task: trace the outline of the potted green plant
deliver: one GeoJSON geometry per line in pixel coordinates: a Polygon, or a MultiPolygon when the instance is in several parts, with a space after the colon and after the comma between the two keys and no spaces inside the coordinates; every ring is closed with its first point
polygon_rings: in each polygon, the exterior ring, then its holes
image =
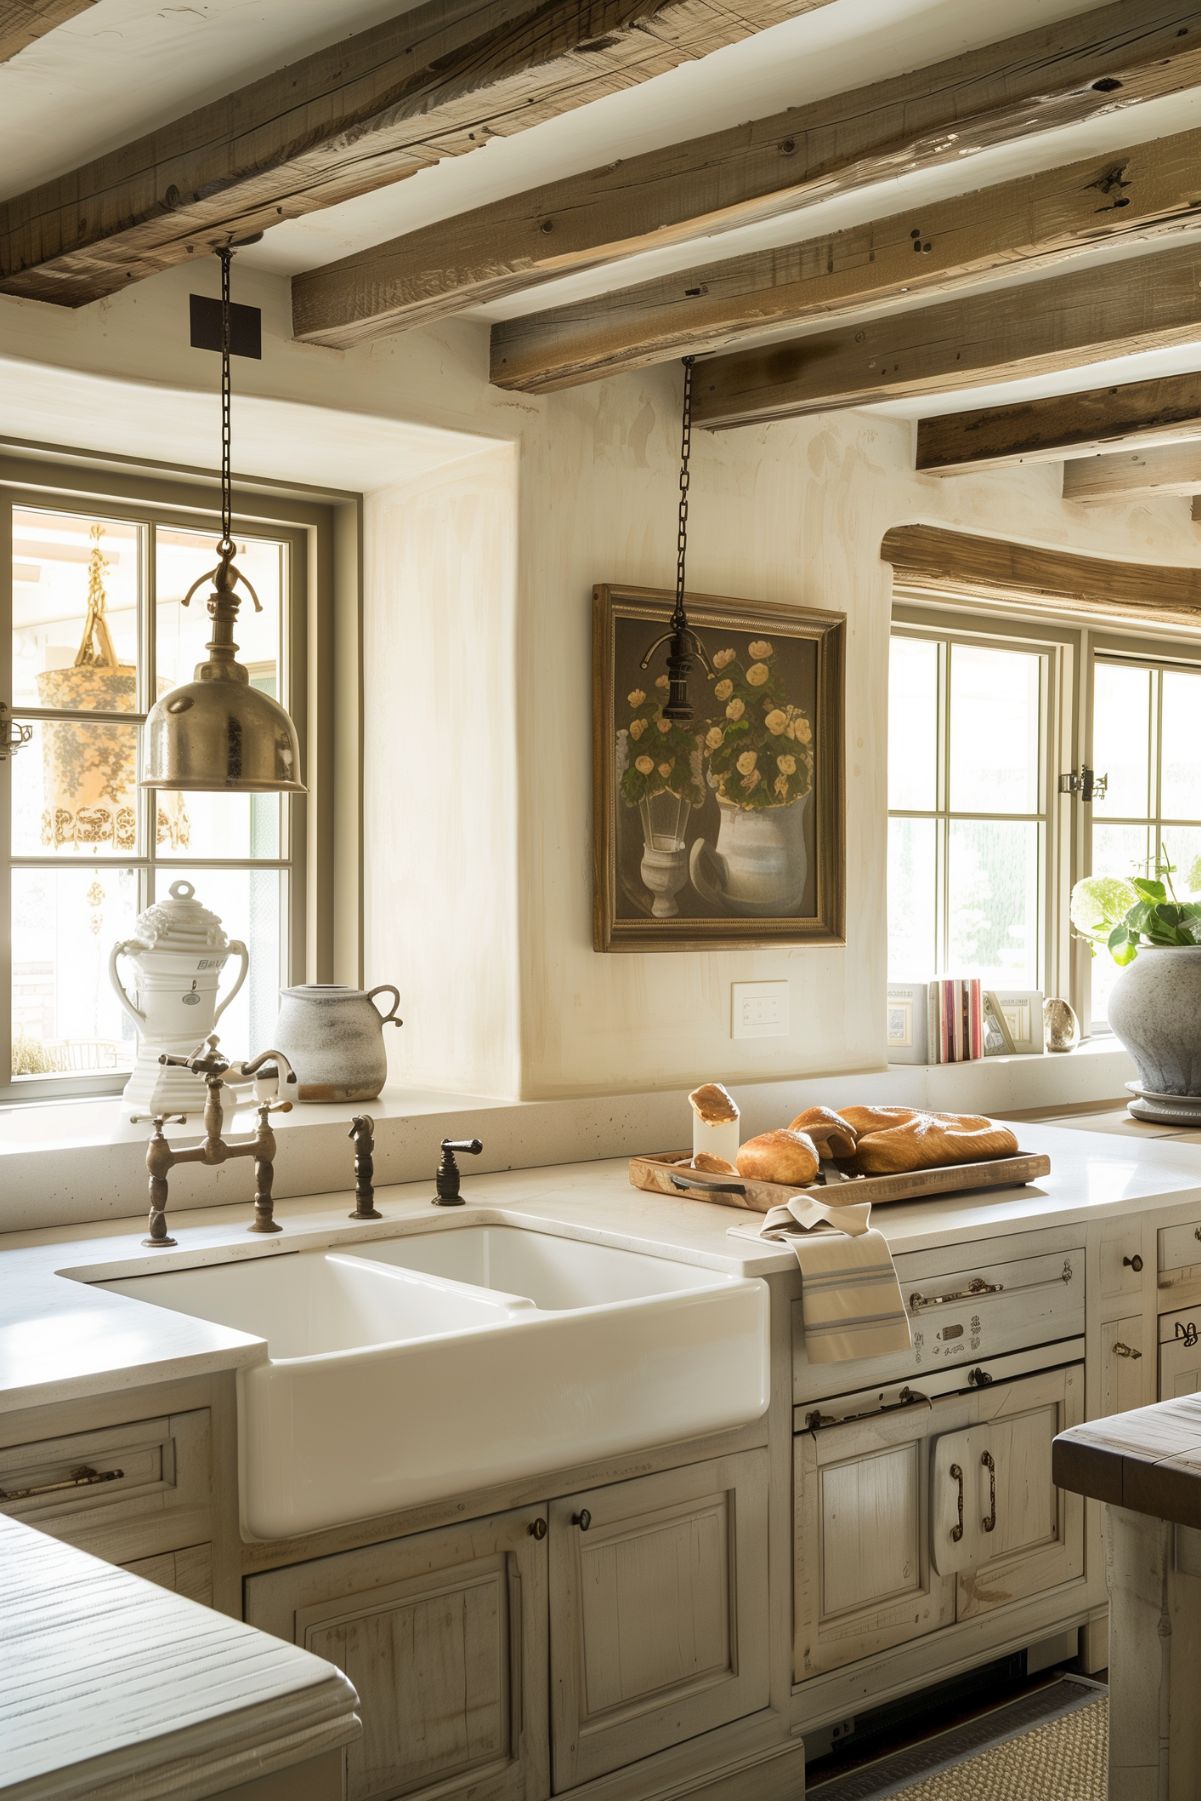
{"type": "Polygon", "coordinates": [[[1187,892],[1182,898],[1174,879],[1179,873],[1162,846],[1152,874],[1125,878],[1108,875],[1091,876],[1074,885],[1070,916],[1077,933],[1091,945],[1094,955],[1106,950],[1124,970],[1109,1000],[1108,1019],[1111,1029],[1136,1061],[1143,1096],[1201,1098],[1201,857],[1195,861],[1187,875],[1187,892]]]}
{"type": "Polygon", "coordinates": [[[804,811],[813,788],[814,754],[812,725],[804,709],[789,699],[774,662],[774,647],[767,639],[750,642],[745,660],[730,646],[713,654],[712,712],[704,736],[707,779],[719,807],[719,834],[713,849],[702,839],[692,846],[690,868],[693,884],[706,899],[734,911],[766,917],[791,913],[802,901],[808,870],[804,830],[804,811]]]}
{"type": "Polygon", "coordinates": [[[658,676],[651,694],[637,687],[626,696],[632,714],[619,739],[620,794],[625,804],[640,811],[644,845],[639,874],[652,896],[652,915],[660,919],[678,915],[676,896],[687,878],[686,831],[690,810],[704,802],[698,734],[662,717],[662,708],[668,686],[667,675],[658,676]]]}

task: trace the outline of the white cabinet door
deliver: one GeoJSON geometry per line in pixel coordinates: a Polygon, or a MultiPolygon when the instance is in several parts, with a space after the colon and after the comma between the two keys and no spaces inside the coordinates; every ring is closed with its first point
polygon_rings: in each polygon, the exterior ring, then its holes
{"type": "Polygon", "coordinates": [[[1100,1332],[1100,1415],[1104,1417],[1129,1410],[1151,1402],[1157,1397],[1154,1392],[1155,1374],[1153,1360],[1146,1355],[1147,1333],[1143,1317],[1136,1314],[1101,1324],[1100,1332]]]}
{"type": "Polygon", "coordinates": [[[794,1441],[794,1679],[798,1682],[923,1635],[954,1620],[954,1579],[938,1570],[931,1558],[931,1442],[943,1427],[958,1427],[972,1418],[972,1396],[913,1406],[799,1434],[794,1441]]]}
{"type": "Polygon", "coordinates": [[[550,1565],[553,1769],[555,1790],[560,1792],[763,1708],[769,1702],[767,1493],[768,1454],[758,1450],[616,1484],[555,1501],[551,1506],[550,1565]]]}
{"type": "Polygon", "coordinates": [[[1159,1317],[1158,1400],[1169,1400],[1201,1391],[1201,1306],[1168,1314],[1159,1317]]]}
{"type": "Polygon", "coordinates": [[[252,1577],[245,1584],[247,1621],[324,1657],[346,1672],[359,1693],[363,1735],[347,1748],[348,1801],[395,1801],[431,1793],[441,1801],[541,1801],[547,1793],[547,1542],[545,1510],[532,1507],[323,1558],[252,1577]]]}
{"type": "Polygon", "coordinates": [[[1052,1442],[1058,1433],[1083,1419],[1083,1368],[1076,1365],[984,1389],[976,1396],[978,1423],[970,1430],[965,1469],[966,1517],[973,1527],[974,1558],[957,1573],[956,1619],[967,1619],[1084,1577],[1084,1506],[1082,1497],[1057,1489],[1051,1474],[1052,1442]]]}

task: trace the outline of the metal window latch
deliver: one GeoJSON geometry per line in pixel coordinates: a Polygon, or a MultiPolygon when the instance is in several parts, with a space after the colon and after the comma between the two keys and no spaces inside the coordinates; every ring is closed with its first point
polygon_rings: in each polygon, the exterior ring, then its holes
{"type": "Polygon", "coordinates": [[[1088,764],[1082,764],[1079,772],[1068,772],[1060,775],[1058,787],[1061,794],[1077,795],[1081,801],[1088,804],[1107,795],[1108,775],[1098,775],[1088,764]]]}
{"type": "Polygon", "coordinates": [[[8,760],[10,754],[14,754],[30,742],[33,735],[33,725],[21,723],[11,718],[9,708],[0,701],[0,763],[8,760]]]}

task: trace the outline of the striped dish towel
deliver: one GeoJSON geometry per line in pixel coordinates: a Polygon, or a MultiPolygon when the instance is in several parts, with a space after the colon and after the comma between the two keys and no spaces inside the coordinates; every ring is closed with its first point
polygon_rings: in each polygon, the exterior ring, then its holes
{"type": "Polygon", "coordinates": [[[833,1206],[800,1194],[768,1211],[759,1231],[742,1225],[730,1228],[731,1234],[774,1239],[789,1243],[795,1251],[802,1274],[802,1305],[806,1357],[816,1363],[877,1357],[912,1349],[910,1324],[889,1247],[882,1234],[870,1226],[870,1202],[833,1206]]]}

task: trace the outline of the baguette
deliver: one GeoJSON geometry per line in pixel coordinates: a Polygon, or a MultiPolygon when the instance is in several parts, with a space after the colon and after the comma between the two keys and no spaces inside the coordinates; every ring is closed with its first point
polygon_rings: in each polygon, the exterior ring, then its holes
{"type": "Polygon", "coordinates": [[[843,1115],[828,1107],[814,1106],[805,1110],[790,1122],[790,1130],[803,1132],[812,1139],[821,1156],[838,1161],[848,1160],[853,1157],[859,1134],[843,1115]]]}
{"type": "Polygon", "coordinates": [[[872,1112],[905,1115],[861,1134],[853,1157],[854,1169],[866,1175],[885,1175],[987,1160],[1017,1154],[1019,1146],[1013,1132],[982,1116],[937,1114],[905,1109],[847,1109],[848,1115],[872,1112]]]}

